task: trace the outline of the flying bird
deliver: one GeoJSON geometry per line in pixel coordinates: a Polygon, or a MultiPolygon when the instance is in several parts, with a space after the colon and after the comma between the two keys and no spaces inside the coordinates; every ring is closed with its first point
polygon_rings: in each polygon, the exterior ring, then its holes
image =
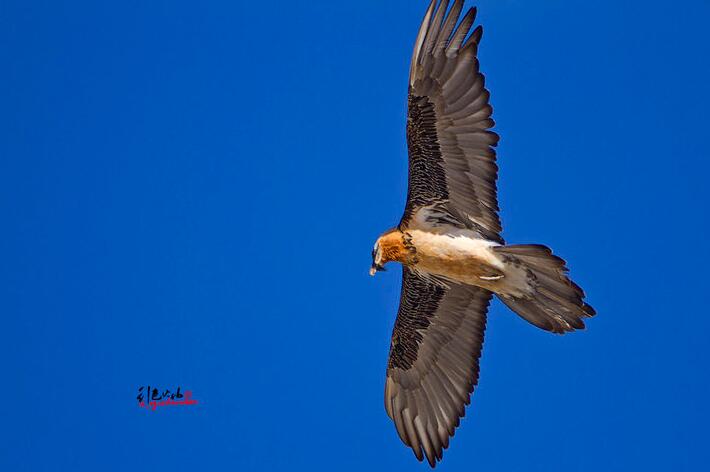
{"type": "Polygon", "coordinates": [[[408,192],[405,210],[398,226],[382,234],[374,245],[370,275],[382,270],[387,262],[399,262],[404,267],[400,304],[392,335],[385,386],[385,407],[402,441],[414,451],[415,456],[435,467],[459,424],[479,376],[479,361],[484,335],[488,306],[494,294],[515,313],[539,328],[559,334],[584,328],[583,319],[595,315],[593,308],[584,302],[584,291],[568,278],[566,263],[543,245],[506,245],[502,237],[496,186],[497,171],[495,147],[500,137],[493,131],[492,109],[476,55],[483,33],[480,25],[471,31],[477,10],[469,9],[459,22],[465,0],[455,0],[449,9],[449,0],[431,0],[416,38],[409,76],[407,133],[409,159],[408,192]]]}

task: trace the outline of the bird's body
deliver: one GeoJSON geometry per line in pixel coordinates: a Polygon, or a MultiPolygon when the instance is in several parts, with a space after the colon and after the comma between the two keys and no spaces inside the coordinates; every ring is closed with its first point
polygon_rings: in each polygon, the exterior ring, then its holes
{"type": "Polygon", "coordinates": [[[416,261],[411,267],[420,273],[440,276],[447,280],[491,289],[502,278],[505,268],[504,264],[494,253],[491,248],[495,243],[475,237],[470,230],[463,230],[455,228],[447,228],[436,232],[418,229],[411,230],[407,232],[416,251],[416,261]]]}
{"type": "Polygon", "coordinates": [[[419,461],[426,457],[432,468],[440,459],[464,412],[478,379],[478,362],[482,347],[488,305],[494,294],[517,314],[539,328],[560,334],[585,327],[582,319],[596,314],[583,300],[584,292],[568,278],[565,262],[543,245],[506,245],[501,235],[496,188],[497,170],[495,147],[499,138],[493,131],[492,109],[476,55],[483,31],[480,26],[470,32],[476,12],[471,9],[459,20],[464,0],[455,0],[448,10],[449,0],[431,1],[415,43],[409,79],[407,138],[409,153],[409,174],[407,204],[399,226],[382,234],[374,244],[371,275],[392,261],[403,264],[403,282],[399,309],[392,336],[385,388],[385,407],[404,443],[411,447],[419,461]]]}
{"type": "Polygon", "coordinates": [[[491,249],[499,243],[483,240],[474,231],[453,227],[440,226],[432,228],[411,228],[404,231],[395,230],[386,234],[380,239],[385,255],[383,262],[395,261],[405,264],[425,277],[430,275],[439,276],[450,281],[477,286],[491,290],[503,276],[505,269],[505,264],[491,249]]]}

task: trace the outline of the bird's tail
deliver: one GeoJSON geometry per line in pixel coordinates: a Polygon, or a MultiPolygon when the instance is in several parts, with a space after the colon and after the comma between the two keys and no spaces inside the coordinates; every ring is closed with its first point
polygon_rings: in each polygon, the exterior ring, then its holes
{"type": "Polygon", "coordinates": [[[495,247],[494,251],[503,259],[507,267],[523,276],[511,277],[510,282],[515,285],[506,290],[497,293],[502,302],[523,318],[542,329],[558,333],[562,333],[585,328],[583,318],[595,316],[595,310],[583,301],[585,295],[582,289],[567,276],[567,268],[564,260],[554,255],[550,249],[542,245],[512,245],[495,247]]]}

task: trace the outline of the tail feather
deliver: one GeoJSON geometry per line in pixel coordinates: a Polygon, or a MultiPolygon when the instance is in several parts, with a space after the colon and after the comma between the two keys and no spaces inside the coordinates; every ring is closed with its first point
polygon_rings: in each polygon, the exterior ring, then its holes
{"type": "Polygon", "coordinates": [[[512,245],[493,248],[505,262],[526,272],[525,287],[514,287],[518,290],[508,292],[502,291],[496,294],[506,305],[523,318],[542,329],[558,333],[563,333],[586,327],[582,319],[594,316],[596,311],[583,300],[585,296],[583,290],[568,277],[565,261],[552,253],[550,249],[541,245],[512,245]]]}

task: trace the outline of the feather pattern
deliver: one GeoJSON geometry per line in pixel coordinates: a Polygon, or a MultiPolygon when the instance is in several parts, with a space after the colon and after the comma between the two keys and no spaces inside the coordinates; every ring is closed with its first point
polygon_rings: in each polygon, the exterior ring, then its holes
{"type": "Polygon", "coordinates": [[[502,243],[496,185],[497,171],[495,147],[498,142],[498,135],[489,129],[494,125],[489,98],[476,55],[482,32],[480,25],[469,35],[477,11],[471,8],[456,27],[463,5],[463,0],[455,0],[447,14],[448,1],[432,2],[427,11],[416,41],[411,65],[408,99],[407,139],[409,151],[409,177],[407,203],[399,228],[407,228],[413,214],[421,207],[436,204],[443,205],[451,216],[464,227],[477,231],[482,238],[502,243]]]}
{"type": "Polygon", "coordinates": [[[400,306],[392,338],[385,390],[385,409],[393,420],[402,441],[414,450],[415,456],[421,460],[425,457],[432,466],[440,459],[464,413],[478,379],[478,362],[482,348],[488,305],[493,294],[485,289],[467,285],[449,284],[447,288],[423,278],[405,266],[403,270],[403,282],[400,306]]]}
{"type": "MultiPolygon", "coordinates": [[[[426,214],[431,227],[443,224],[472,230],[482,238],[501,243],[496,184],[497,169],[495,147],[499,137],[489,129],[494,125],[489,98],[476,56],[482,31],[479,26],[469,36],[476,14],[476,9],[469,9],[460,21],[464,0],[454,0],[448,12],[449,0],[431,0],[415,42],[410,71],[408,101],[407,140],[409,152],[409,174],[407,204],[399,227],[404,230],[414,223],[415,215],[426,214]]],[[[492,293],[482,288],[454,283],[429,274],[418,272],[405,266],[399,310],[392,336],[385,391],[385,409],[394,422],[401,440],[410,447],[419,460],[426,458],[432,467],[440,460],[464,414],[478,377],[478,362],[482,347],[487,311],[492,293]]]]}

